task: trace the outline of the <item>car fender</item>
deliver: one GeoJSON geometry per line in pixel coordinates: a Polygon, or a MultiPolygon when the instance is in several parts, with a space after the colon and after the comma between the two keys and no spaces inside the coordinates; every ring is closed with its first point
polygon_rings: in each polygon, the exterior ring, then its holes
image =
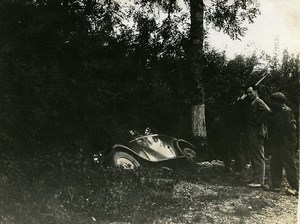
{"type": "Polygon", "coordinates": [[[187,160],[190,164],[195,165],[196,163],[197,153],[195,151],[195,146],[191,143],[187,141],[182,139],[179,139],[176,141],[176,145],[181,152],[182,150],[182,152],[187,160]],[[184,143],[183,147],[182,149],[179,145],[180,143],[184,143]],[[187,146],[189,147],[186,147],[187,146]]]}
{"type": "Polygon", "coordinates": [[[135,154],[133,155],[139,157],[139,155],[130,148],[124,145],[120,144],[117,144],[113,146],[111,151],[110,155],[112,155],[116,152],[114,151],[120,150],[125,152],[129,152],[131,154],[135,154]]]}
{"type": "Polygon", "coordinates": [[[195,146],[191,143],[183,139],[178,139],[176,142],[176,147],[181,150],[182,150],[180,146],[179,147],[179,143],[183,142],[184,143],[185,143],[190,146],[193,148],[191,149],[195,149],[195,146]]]}

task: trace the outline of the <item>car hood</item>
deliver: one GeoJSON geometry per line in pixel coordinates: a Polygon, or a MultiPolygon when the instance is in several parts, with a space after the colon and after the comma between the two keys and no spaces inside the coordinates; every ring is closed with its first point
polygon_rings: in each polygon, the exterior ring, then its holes
{"type": "Polygon", "coordinates": [[[155,134],[151,134],[153,135],[142,136],[135,139],[129,142],[129,147],[136,153],[141,157],[147,160],[154,161],[158,161],[170,159],[179,157],[183,156],[182,152],[176,147],[176,143],[177,139],[173,137],[169,136],[155,134]]]}

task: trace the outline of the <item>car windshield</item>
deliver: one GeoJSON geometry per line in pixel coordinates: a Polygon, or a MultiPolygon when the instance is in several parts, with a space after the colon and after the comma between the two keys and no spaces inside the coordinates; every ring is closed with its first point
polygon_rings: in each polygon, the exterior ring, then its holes
{"type": "Polygon", "coordinates": [[[128,142],[137,138],[154,134],[159,134],[155,128],[147,122],[142,121],[138,120],[130,120],[130,121],[123,123],[120,124],[120,130],[122,130],[122,141],[128,142]]]}
{"type": "Polygon", "coordinates": [[[153,130],[149,127],[147,127],[143,129],[130,129],[129,132],[132,137],[135,138],[143,136],[145,136],[155,134],[151,131],[153,130]]]}

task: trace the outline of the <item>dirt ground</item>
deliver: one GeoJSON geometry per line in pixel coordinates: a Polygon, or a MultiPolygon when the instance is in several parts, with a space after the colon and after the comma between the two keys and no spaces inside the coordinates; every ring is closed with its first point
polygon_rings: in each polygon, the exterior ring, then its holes
{"type": "MultiPolygon", "coordinates": [[[[285,190],[289,187],[285,181],[281,192],[277,193],[260,189],[253,189],[246,186],[239,176],[229,175],[225,175],[223,162],[217,161],[210,162],[204,162],[198,163],[196,168],[199,178],[195,179],[189,176],[186,180],[182,180],[178,182],[173,186],[171,195],[168,201],[164,203],[163,215],[151,215],[159,213],[151,210],[160,210],[156,206],[160,201],[153,202],[149,211],[145,218],[145,223],[162,224],[192,223],[207,224],[211,223],[222,224],[229,224],[233,223],[242,224],[297,224],[298,198],[294,196],[287,195],[285,190]],[[203,179],[202,177],[209,172],[210,179],[203,179]]],[[[133,219],[128,222],[112,222],[115,223],[140,223],[133,219]]],[[[244,176],[251,175],[251,169],[249,169],[244,176]]]]}
{"type": "Polygon", "coordinates": [[[278,193],[256,189],[252,189],[245,186],[244,178],[251,174],[251,169],[246,170],[244,177],[225,174],[223,163],[219,161],[205,162],[199,162],[191,169],[177,169],[163,168],[145,170],[141,173],[135,172],[124,173],[124,171],[104,170],[91,166],[89,169],[76,159],[73,164],[67,159],[58,161],[56,156],[52,161],[59,163],[52,166],[50,158],[33,160],[22,164],[6,157],[2,156],[0,174],[0,224],[108,224],[112,223],[127,224],[139,224],[143,223],[158,224],[197,223],[201,224],[212,223],[229,224],[233,223],[242,224],[297,224],[298,197],[287,195],[285,191],[288,186],[286,182],[283,184],[282,191],[278,193]]]}
{"type": "MultiPolygon", "coordinates": [[[[252,189],[247,187],[239,180],[240,178],[233,175],[222,175],[223,164],[217,160],[211,163],[206,162],[198,163],[197,170],[210,169],[215,169],[219,175],[215,175],[208,183],[191,183],[182,181],[175,186],[173,193],[174,197],[184,197],[188,198],[190,203],[186,210],[182,211],[182,216],[185,217],[185,223],[223,223],[276,224],[297,224],[298,198],[294,196],[287,195],[285,191],[288,186],[286,182],[283,184],[282,191],[278,193],[262,190],[264,189],[252,189]],[[197,210],[200,208],[205,208],[205,212],[197,210]]],[[[154,223],[177,223],[171,218],[168,220],[160,220],[154,223]]]]}

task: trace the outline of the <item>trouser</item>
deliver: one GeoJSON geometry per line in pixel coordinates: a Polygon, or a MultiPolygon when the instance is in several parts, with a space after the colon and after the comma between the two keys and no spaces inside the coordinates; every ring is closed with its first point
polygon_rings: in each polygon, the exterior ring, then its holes
{"type": "Polygon", "coordinates": [[[282,176],[283,168],[285,169],[286,173],[287,180],[291,187],[291,188],[296,189],[298,190],[299,186],[298,178],[298,174],[297,167],[295,161],[295,143],[290,143],[286,142],[284,138],[279,138],[273,146],[271,150],[271,164],[270,162],[271,170],[271,176],[272,186],[275,187],[280,187],[282,182],[282,176]]]}
{"type": "Polygon", "coordinates": [[[248,133],[248,141],[250,156],[253,172],[253,182],[255,183],[264,184],[265,176],[265,165],[264,146],[264,138],[259,135],[256,130],[249,130],[248,133]]]}
{"type": "Polygon", "coordinates": [[[242,151],[244,162],[244,164],[249,164],[251,162],[250,157],[250,151],[248,142],[248,138],[245,136],[243,136],[242,141],[242,151]]]}
{"type": "Polygon", "coordinates": [[[224,149],[223,155],[223,159],[225,166],[225,168],[229,169],[232,168],[231,160],[234,159],[234,165],[233,170],[236,172],[241,172],[243,167],[244,159],[243,160],[242,144],[242,140],[240,135],[238,134],[233,134],[226,137],[225,141],[223,141],[223,151],[224,149]]]}

